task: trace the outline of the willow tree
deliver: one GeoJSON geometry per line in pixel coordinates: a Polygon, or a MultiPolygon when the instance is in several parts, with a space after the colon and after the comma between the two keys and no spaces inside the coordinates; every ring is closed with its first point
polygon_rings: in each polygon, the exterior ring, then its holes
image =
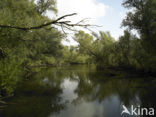
{"type": "Polygon", "coordinates": [[[144,62],[147,71],[156,71],[156,51],[156,45],[155,47],[156,41],[156,11],[156,1],[154,0],[126,0],[123,2],[123,6],[129,9],[131,9],[130,13],[129,11],[126,17],[123,21],[123,26],[125,26],[129,28],[131,30],[137,30],[138,33],[140,37],[142,47],[145,51],[144,56],[145,61],[144,62]]]}
{"type": "Polygon", "coordinates": [[[81,53],[88,55],[92,58],[93,58],[95,63],[101,66],[108,66],[108,65],[110,66],[114,64],[113,55],[114,57],[114,51],[113,53],[114,48],[114,44],[115,40],[113,38],[110,34],[109,32],[104,32],[100,31],[99,34],[94,33],[91,35],[86,33],[82,31],[78,31],[80,32],[76,33],[74,38],[78,43],[79,45],[78,46],[80,50],[81,53]]]}
{"type": "Polygon", "coordinates": [[[77,23],[73,23],[66,18],[76,15],[75,13],[64,15],[60,17],[56,17],[50,20],[46,15],[47,11],[51,11],[55,14],[57,13],[56,2],[55,0],[36,0],[38,1],[32,0],[1,0],[0,3],[0,19],[1,17],[0,24],[0,80],[0,95],[4,95],[12,93],[15,88],[17,83],[21,78],[22,71],[29,70],[27,66],[47,64],[57,64],[60,62],[58,61],[63,55],[62,51],[63,47],[61,41],[65,35],[56,27],[60,26],[63,32],[65,28],[66,29],[72,30],[72,28],[76,26],[81,27],[87,28],[91,24],[84,24],[84,19],[77,23]]]}

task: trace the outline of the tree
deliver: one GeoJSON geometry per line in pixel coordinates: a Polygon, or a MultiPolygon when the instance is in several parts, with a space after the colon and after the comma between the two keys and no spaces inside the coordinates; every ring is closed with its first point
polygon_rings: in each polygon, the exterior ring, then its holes
{"type": "Polygon", "coordinates": [[[93,35],[88,34],[82,31],[78,31],[80,32],[76,33],[74,38],[78,43],[79,45],[78,46],[80,50],[80,53],[87,54],[94,60],[96,64],[103,66],[112,65],[113,63],[113,53],[115,39],[114,41],[113,37],[109,34],[111,33],[107,32],[106,33],[101,31],[100,30],[99,35],[95,33],[93,33],[93,35]]]}
{"type": "Polygon", "coordinates": [[[123,26],[127,26],[129,29],[133,29],[137,30],[140,35],[140,38],[142,49],[146,50],[144,52],[144,66],[146,66],[146,71],[154,71],[156,70],[155,65],[156,67],[156,48],[155,43],[156,45],[156,38],[155,40],[156,34],[156,1],[154,0],[127,0],[122,4],[127,8],[131,8],[132,10],[127,15],[126,19],[123,20],[123,26]]]}
{"type": "Polygon", "coordinates": [[[56,2],[56,0],[37,0],[37,9],[38,13],[42,15],[43,14],[48,10],[50,10],[54,12],[55,13],[57,13],[56,2]]]}
{"type": "Polygon", "coordinates": [[[96,56],[96,52],[95,54],[94,49],[92,45],[94,40],[93,41],[93,36],[89,35],[91,34],[86,33],[83,31],[79,31],[79,32],[75,34],[74,39],[74,40],[78,42],[79,45],[78,45],[80,53],[91,55],[92,55],[96,56]]]}
{"type": "Polygon", "coordinates": [[[93,33],[95,34],[93,34],[95,38],[94,45],[95,50],[98,56],[96,58],[97,63],[100,65],[104,66],[108,66],[108,65],[110,66],[114,64],[113,60],[114,62],[113,58],[114,54],[113,56],[114,44],[115,40],[114,39],[110,34],[109,32],[104,32],[100,31],[99,34],[100,35],[93,33]]]}
{"type": "Polygon", "coordinates": [[[156,35],[156,11],[155,13],[156,7],[156,1],[154,0],[126,0],[123,4],[124,7],[132,9],[127,15],[126,19],[123,20],[123,26],[127,26],[131,29],[133,29],[137,30],[140,35],[140,36],[142,40],[142,44],[148,53],[154,54],[155,56],[156,50],[156,46],[154,44],[156,43],[156,39],[154,38],[156,35]]]}
{"type": "Polygon", "coordinates": [[[21,80],[22,80],[22,76],[28,69],[29,71],[28,66],[40,65],[45,64],[57,64],[57,58],[61,57],[62,55],[62,48],[61,39],[63,38],[63,34],[55,28],[50,29],[48,28],[52,28],[49,25],[41,27],[37,27],[38,30],[31,30],[31,28],[34,29],[34,26],[40,24],[44,23],[45,21],[49,21],[51,20],[42,14],[38,13],[37,8],[36,10],[37,5],[32,1],[24,0],[3,0],[1,1],[0,2],[0,17],[1,19],[0,24],[5,24],[0,26],[0,81],[0,95],[9,95],[13,93],[16,87],[17,83],[21,80]],[[20,28],[22,27],[29,27],[27,28],[20,28]]]}

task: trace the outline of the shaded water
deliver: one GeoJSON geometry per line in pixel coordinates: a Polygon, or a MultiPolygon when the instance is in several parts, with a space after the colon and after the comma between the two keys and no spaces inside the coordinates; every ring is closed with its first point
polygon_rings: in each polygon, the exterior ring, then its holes
{"type": "Polygon", "coordinates": [[[96,71],[94,67],[80,66],[71,66],[73,67],[57,68],[46,68],[39,70],[39,72],[33,74],[20,83],[15,92],[15,96],[11,98],[6,100],[8,104],[3,110],[0,110],[0,117],[121,117],[122,105],[124,105],[129,108],[132,105],[137,106],[139,105],[143,107],[150,107],[156,108],[156,96],[155,92],[156,88],[156,83],[154,79],[150,78],[128,78],[124,77],[121,73],[115,73],[118,75],[110,75],[109,71],[96,71]]]}

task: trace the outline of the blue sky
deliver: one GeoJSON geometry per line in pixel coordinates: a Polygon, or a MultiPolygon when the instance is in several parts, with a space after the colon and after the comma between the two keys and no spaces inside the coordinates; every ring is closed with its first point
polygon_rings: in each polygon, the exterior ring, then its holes
{"type": "MultiPolygon", "coordinates": [[[[99,31],[97,30],[105,31],[109,31],[114,38],[117,39],[118,39],[119,36],[123,34],[123,29],[120,28],[122,20],[124,17],[126,13],[126,9],[121,5],[123,1],[124,0],[57,0],[58,16],[58,17],[67,14],[73,13],[75,12],[79,14],[66,20],[69,20],[73,22],[77,22],[85,18],[91,18],[90,22],[88,23],[95,24],[102,26],[101,28],[97,28],[93,30],[99,31]]],[[[70,44],[74,44],[74,41],[71,40],[70,44]]],[[[49,16],[53,17],[54,16],[49,14],[49,16]]]]}
{"type": "Polygon", "coordinates": [[[106,11],[106,15],[105,16],[100,18],[99,20],[99,24],[102,24],[103,25],[102,30],[106,31],[110,31],[112,35],[116,38],[117,38],[121,35],[123,34],[123,29],[124,31],[123,27],[122,29],[120,28],[121,24],[122,21],[125,16],[126,12],[126,9],[121,5],[123,1],[124,0],[97,0],[100,2],[104,3],[104,4],[109,6],[110,8],[106,11]]]}

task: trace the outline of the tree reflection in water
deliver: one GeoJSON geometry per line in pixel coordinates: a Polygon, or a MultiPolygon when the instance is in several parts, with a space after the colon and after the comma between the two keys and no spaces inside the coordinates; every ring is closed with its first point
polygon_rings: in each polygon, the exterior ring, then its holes
{"type": "Polygon", "coordinates": [[[151,107],[155,108],[156,107],[155,103],[156,99],[155,90],[155,81],[151,78],[126,78],[119,74],[119,75],[108,76],[107,72],[101,71],[96,71],[94,67],[80,66],[60,68],[52,68],[42,69],[38,72],[30,76],[28,81],[24,81],[19,85],[17,89],[14,97],[6,100],[8,102],[8,106],[4,110],[0,111],[0,115],[3,117],[121,117],[121,105],[123,104],[129,107],[132,105],[140,105],[144,107],[151,107]]]}

